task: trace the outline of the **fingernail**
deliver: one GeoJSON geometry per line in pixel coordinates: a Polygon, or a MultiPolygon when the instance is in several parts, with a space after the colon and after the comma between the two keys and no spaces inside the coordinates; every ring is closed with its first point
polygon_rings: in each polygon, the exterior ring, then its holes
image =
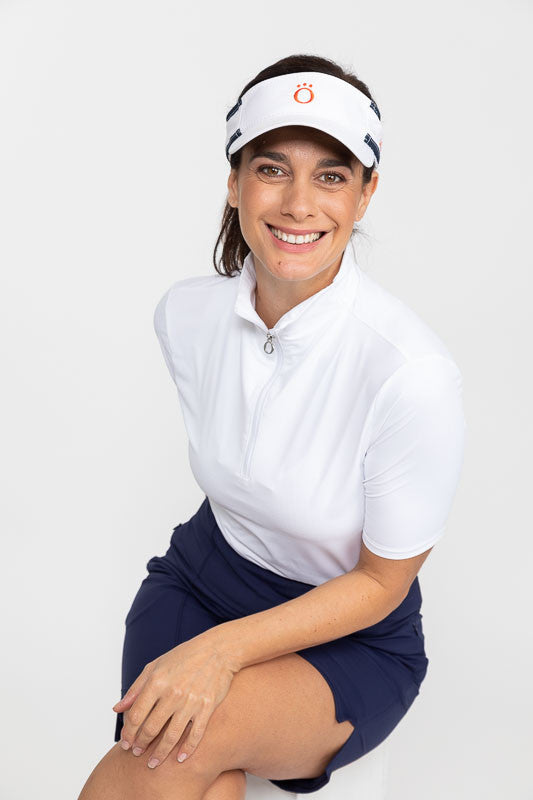
{"type": "Polygon", "coordinates": [[[160,763],[158,759],[154,758],[151,758],[148,762],[148,767],[153,768],[157,766],[160,763]]]}
{"type": "Polygon", "coordinates": [[[181,753],[178,757],[177,761],[182,762],[187,758],[187,754],[185,753],[181,753]]]}
{"type": "Polygon", "coordinates": [[[136,756],[138,756],[142,754],[144,750],[137,746],[135,746],[134,748],[133,746],[132,753],[136,756]]]}
{"type": "Polygon", "coordinates": [[[121,740],[120,743],[121,747],[125,750],[128,750],[130,746],[130,744],[125,740],[121,740]]]}

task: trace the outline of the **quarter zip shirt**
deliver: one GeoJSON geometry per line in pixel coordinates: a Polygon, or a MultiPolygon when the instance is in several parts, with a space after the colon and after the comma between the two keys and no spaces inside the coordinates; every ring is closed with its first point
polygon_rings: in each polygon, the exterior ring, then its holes
{"type": "Polygon", "coordinates": [[[442,537],[458,484],[463,460],[466,427],[462,399],[462,376],[447,347],[414,311],[359,269],[351,240],[345,249],[338,272],[331,283],[285,313],[270,331],[255,310],[256,275],[252,252],[246,256],[240,274],[231,277],[214,274],[177,280],[164,294],[154,311],[154,327],[168,368],[176,387],[189,443],[189,462],[197,483],[208,498],[217,523],[225,539],[244,558],[287,578],[317,585],[355,568],[362,544],[383,558],[404,559],[426,551],[442,537]]]}

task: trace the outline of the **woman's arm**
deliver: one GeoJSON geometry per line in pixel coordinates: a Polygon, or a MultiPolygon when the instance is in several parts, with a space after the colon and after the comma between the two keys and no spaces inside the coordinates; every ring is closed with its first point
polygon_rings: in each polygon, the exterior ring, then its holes
{"type": "Polygon", "coordinates": [[[121,735],[126,749],[134,743],[143,752],[171,718],[166,734],[150,756],[160,764],[166,759],[175,743],[183,734],[188,719],[193,721],[192,728],[179,750],[186,756],[194,751],[202,738],[213,711],[225,699],[234,675],[244,667],[338,638],[376,623],[393,611],[401,602],[429,551],[408,559],[384,559],[372,553],[363,543],[358,564],[352,571],[331,580],[294,599],[267,610],[216,626],[184,642],[147,664],[123,697],[113,708],[125,715],[121,735]]]}
{"type": "Polygon", "coordinates": [[[360,560],[352,571],[328,581],[298,597],[267,610],[223,623],[200,634],[199,638],[206,638],[216,650],[228,655],[232,663],[237,663],[241,669],[247,666],[336,639],[375,624],[383,619],[400,605],[431,549],[408,559],[386,559],[374,554],[362,542],[360,560]]]}

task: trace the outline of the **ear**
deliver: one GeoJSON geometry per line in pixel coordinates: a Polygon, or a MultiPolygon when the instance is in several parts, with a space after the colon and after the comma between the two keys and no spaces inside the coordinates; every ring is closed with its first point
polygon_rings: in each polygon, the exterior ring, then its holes
{"type": "Polygon", "coordinates": [[[228,177],[227,185],[228,187],[228,204],[234,208],[238,208],[238,185],[237,170],[232,168],[228,177]]]}
{"type": "Polygon", "coordinates": [[[358,206],[355,218],[355,222],[359,222],[363,217],[371,198],[377,187],[379,179],[379,173],[374,171],[369,182],[365,187],[361,195],[358,206]]]}

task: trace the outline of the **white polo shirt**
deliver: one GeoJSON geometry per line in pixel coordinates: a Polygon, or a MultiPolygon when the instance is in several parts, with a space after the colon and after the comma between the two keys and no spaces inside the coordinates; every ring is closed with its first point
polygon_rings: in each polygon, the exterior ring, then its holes
{"type": "Polygon", "coordinates": [[[414,312],[360,269],[350,240],[333,282],[284,314],[270,331],[255,311],[255,269],[251,252],[246,257],[241,274],[230,278],[217,273],[178,280],[167,290],[155,308],[154,325],[166,363],[175,383],[189,441],[189,461],[197,483],[208,498],[217,523],[227,542],[246,559],[287,578],[317,585],[352,569],[358,563],[361,541],[381,558],[404,559],[424,552],[442,537],[460,476],[463,459],[466,427],[462,401],[462,375],[442,341],[414,312]]]}

